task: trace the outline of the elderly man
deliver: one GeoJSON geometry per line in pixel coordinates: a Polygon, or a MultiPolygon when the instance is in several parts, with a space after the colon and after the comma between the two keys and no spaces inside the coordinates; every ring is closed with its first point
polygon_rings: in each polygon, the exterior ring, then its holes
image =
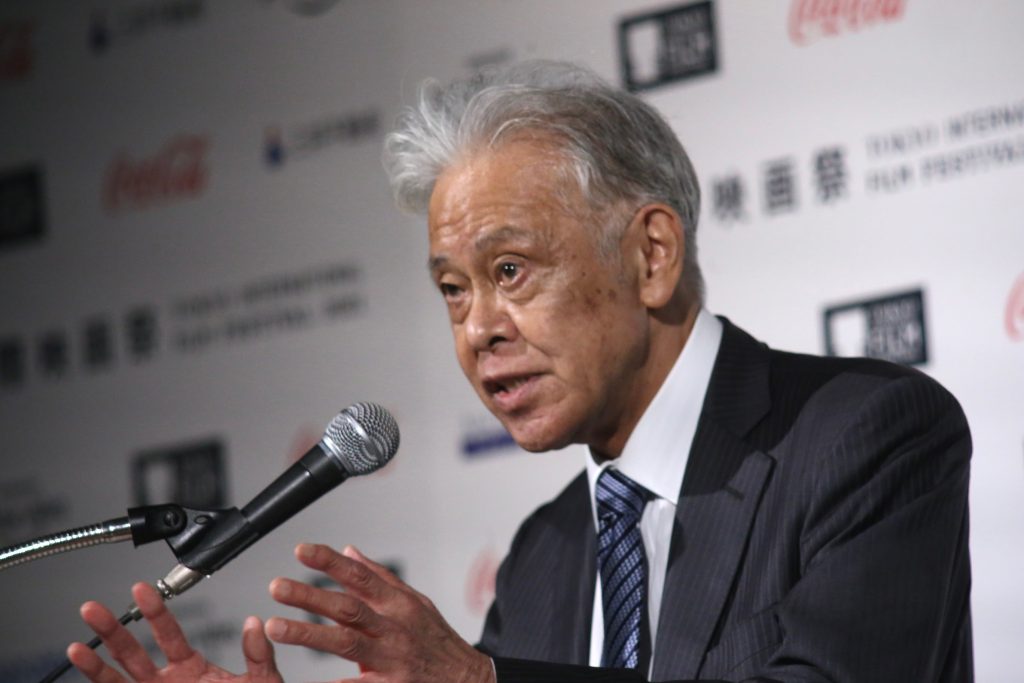
{"type": "MultiPolygon", "coordinates": [[[[388,139],[386,163],[399,205],[428,213],[431,275],[447,306],[460,366],[481,399],[524,449],[542,451],[580,442],[590,449],[582,472],[558,497],[525,520],[498,575],[497,594],[477,649],[457,637],[429,601],[353,549],[299,546],[299,561],[326,572],[348,590],[341,594],[278,578],[269,589],[277,601],[322,614],[334,623],[319,625],[285,619],[247,620],[243,641],[250,681],[278,681],[269,640],[316,648],[359,663],[363,681],[621,681],[707,679],[799,681],[971,681],[967,504],[970,439],[963,413],[951,395],[921,373],[875,361],[826,359],[773,351],[705,308],[695,238],[700,193],[690,161],[670,129],[651,107],[572,65],[530,62],[443,88],[430,84],[388,139]]],[[[87,602],[82,615],[136,680],[222,680],[226,676],[190,649],[173,619],[150,588],[140,584],[133,591],[170,663],[160,672],[105,607],[87,602]]],[[[84,646],[72,645],[68,656],[92,681],[110,683],[120,675],[84,646]]]]}

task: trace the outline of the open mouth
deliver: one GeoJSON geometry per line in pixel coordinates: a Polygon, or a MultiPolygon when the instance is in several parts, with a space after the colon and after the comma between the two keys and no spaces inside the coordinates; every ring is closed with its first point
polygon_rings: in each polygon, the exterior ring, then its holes
{"type": "Polygon", "coordinates": [[[484,382],[484,387],[488,394],[496,396],[505,396],[514,393],[534,379],[537,375],[525,375],[521,376],[505,378],[499,380],[489,380],[484,382]]]}

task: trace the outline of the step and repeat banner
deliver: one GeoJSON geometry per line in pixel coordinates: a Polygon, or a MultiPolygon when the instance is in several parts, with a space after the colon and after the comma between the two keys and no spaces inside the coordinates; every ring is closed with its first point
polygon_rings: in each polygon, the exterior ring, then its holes
{"type": "MultiPolygon", "coordinates": [[[[244,616],[288,613],[266,595],[269,580],[284,575],[328,584],[292,559],[297,541],[354,544],[430,596],[464,637],[475,641],[493,592],[494,574],[519,521],[581,470],[583,451],[524,454],[479,404],[457,368],[442,302],[428,282],[424,220],[395,210],[380,163],[381,139],[422,78],[460,78],[486,66],[535,57],[577,60],[654,104],[686,144],[701,179],[704,199],[698,238],[711,308],[775,347],[821,354],[874,356],[917,367],[944,383],[963,403],[975,436],[970,506],[977,680],[1019,681],[1019,648],[1024,639],[1024,86],[1023,4],[1009,0],[712,0],[681,2],[494,0],[88,0],[4,0],[0,14],[0,546],[124,515],[129,506],[175,501],[200,509],[243,505],[316,441],[336,411],[358,401],[377,401],[394,413],[402,429],[402,448],[387,469],[344,484],[174,603],[193,644],[230,669],[242,667],[238,641],[244,616]]],[[[86,598],[126,607],[132,581],[162,578],[175,560],[165,543],[103,545],[0,572],[0,681],[38,681],[72,640],[89,638],[76,609],[86,598]]],[[[355,673],[349,664],[297,648],[277,648],[288,679],[323,680],[355,673]]]]}

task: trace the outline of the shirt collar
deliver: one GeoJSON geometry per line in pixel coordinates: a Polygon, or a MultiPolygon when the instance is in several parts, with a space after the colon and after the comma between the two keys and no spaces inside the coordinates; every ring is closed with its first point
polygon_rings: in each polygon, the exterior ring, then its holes
{"type": "Polygon", "coordinates": [[[675,505],[679,494],[697,424],[722,336],[723,324],[703,308],[699,312],[690,335],[667,377],[628,438],[621,455],[617,458],[598,464],[587,448],[585,459],[592,506],[596,480],[605,467],[612,466],[657,496],[675,505]]]}

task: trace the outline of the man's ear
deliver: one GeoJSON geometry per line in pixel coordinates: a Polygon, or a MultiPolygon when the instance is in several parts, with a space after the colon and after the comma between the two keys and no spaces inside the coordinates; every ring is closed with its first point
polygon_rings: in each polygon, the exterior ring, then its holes
{"type": "Polygon", "coordinates": [[[664,204],[656,203],[643,206],[635,213],[629,229],[634,236],[634,253],[637,265],[638,290],[642,303],[650,309],[659,309],[668,304],[677,290],[681,279],[686,246],[682,222],[675,210],[664,204]]]}

